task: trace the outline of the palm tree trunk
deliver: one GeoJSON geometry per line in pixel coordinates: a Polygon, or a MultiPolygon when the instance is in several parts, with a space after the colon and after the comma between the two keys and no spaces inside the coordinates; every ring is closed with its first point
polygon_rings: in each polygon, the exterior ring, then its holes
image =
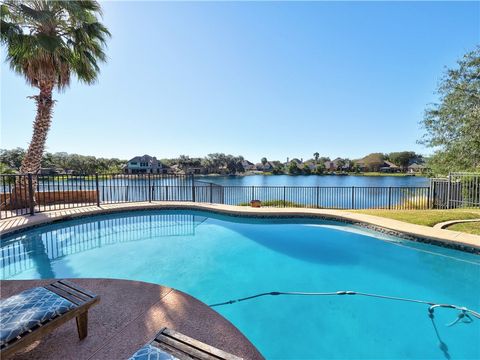
{"type": "Polygon", "coordinates": [[[20,169],[20,173],[29,173],[36,174],[40,169],[47,136],[50,128],[52,113],[54,103],[52,96],[53,83],[49,83],[40,87],[40,95],[31,97],[36,100],[37,108],[37,114],[34,122],[32,139],[26,154],[22,162],[20,169]]]}
{"type": "MultiPolygon", "coordinates": [[[[52,98],[52,93],[54,82],[48,82],[40,84],[40,91],[39,95],[30,97],[36,101],[37,107],[37,112],[33,127],[33,135],[27,151],[20,168],[20,173],[25,174],[29,173],[34,175],[32,178],[33,197],[35,192],[37,180],[35,176],[40,169],[47,136],[51,124],[51,120],[54,101],[52,98]]],[[[21,208],[29,206],[30,193],[27,178],[22,176],[18,178],[12,192],[10,202],[10,208],[21,208]]]]}

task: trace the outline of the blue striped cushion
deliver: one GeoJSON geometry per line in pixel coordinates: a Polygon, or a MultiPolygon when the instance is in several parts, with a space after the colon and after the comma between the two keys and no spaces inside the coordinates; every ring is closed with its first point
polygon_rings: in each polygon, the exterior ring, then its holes
{"type": "Polygon", "coordinates": [[[0,299],[0,347],[13,339],[38,325],[43,323],[76,307],[73,303],[50,291],[42,287],[36,287],[24,291],[18,294],[5,299],[0,299]]]}
{"type": "Polygon", "coordinates": [[[133,355],[127,360],[179,360],[178,358],[168,353],[163,350],[148,344],[141,348],[133,355]]]}

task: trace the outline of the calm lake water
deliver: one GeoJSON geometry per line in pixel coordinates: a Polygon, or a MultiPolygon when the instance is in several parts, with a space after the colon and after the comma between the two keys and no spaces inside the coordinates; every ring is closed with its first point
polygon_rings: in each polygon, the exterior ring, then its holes
{"type": "MultiPolygon", "coordinates": [[[[308,207],[339,208],[399,208],[421,208],[426,206],[429,198],[429,179],[424,177],[384,176],[373,177],[363,176],[336,176],[332,175],[320,176],[315,175],[305,176],[274,175],[270,176],[259,175],[249,176],[195,176],[195,201],[236,205],[248,203],[253,199],[265,202],[284,201],[308,207]],[[212,186],[207,183],[213,183],[224,186],[212,186]]],[[[101,203],[139,201],[193,201],[191,177],[153,177],[152,179],[134,176],[99,180],[99,193],[101,203]]],[[[73,178],[67,181],[38,183],[40,191],[96,190],[95,180],[79,180],[73,178]]]]}
{"type": "Polygon", "coordinates": [[[196,179],[215,183],[226,186],[333,186],[384,187],[413,186],[411,187],[425,186],[429,186],[429,179],[425,177],[411,176],[379,176],[375,177],[365,176],[339,176],[329,175],[319,176],[315,175],[301,176],[277,175],[266,176],[264,175],[252,175],[250,176],[196,176],[196,179]]]}

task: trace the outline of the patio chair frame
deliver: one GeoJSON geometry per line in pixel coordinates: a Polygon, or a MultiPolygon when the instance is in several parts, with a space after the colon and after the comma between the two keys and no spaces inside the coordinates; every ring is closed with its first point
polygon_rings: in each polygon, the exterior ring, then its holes
{"type": "Polygon", "coordinates": [[[50,319],[38,325],[24,333],[18,336],[2,346],[0,350],[0,354],[2,358],[8,357],[29,345],[75,317],[79,339],[82,340],[88,335],[88,309],[101,301],[99,296],[66,280],[60,280],[43,287],[76,305],[76,307],[60,315],[50,319]]]}
{"type": "Polygon", "coordinates": [[[174,330],[164,327],[149,344],[155,347],[157,347],[165,351],[182,360],[190,360],[194,359],[203,360],[243,360],[241,358],[187,336],[174,330]]]}

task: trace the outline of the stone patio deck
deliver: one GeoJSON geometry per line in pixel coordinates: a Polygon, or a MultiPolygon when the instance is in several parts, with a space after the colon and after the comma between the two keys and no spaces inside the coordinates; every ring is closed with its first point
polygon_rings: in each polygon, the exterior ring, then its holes
{"type": "MultiPolygon", "coordinates": [[[[94,360],[127,359],[140,347],[153,339],[156,333],[163,327],[168,327],[245,359],[264,359],[261,355],[242,333],[223,317],[203,303],[180,291],[154,284],[134,281],[107,279],[71,279],[71,281],[101,296],[101,302],[89,310],[88,337],[82,341],[79,340],[74,319],[12,357],[16,360],[31,359],[63,359],[94,360]]],[[[0,298],[7,297],[31,287],[48,284],[54,280],[6,280],[0,282],[1,289],[0,298]]]]}

